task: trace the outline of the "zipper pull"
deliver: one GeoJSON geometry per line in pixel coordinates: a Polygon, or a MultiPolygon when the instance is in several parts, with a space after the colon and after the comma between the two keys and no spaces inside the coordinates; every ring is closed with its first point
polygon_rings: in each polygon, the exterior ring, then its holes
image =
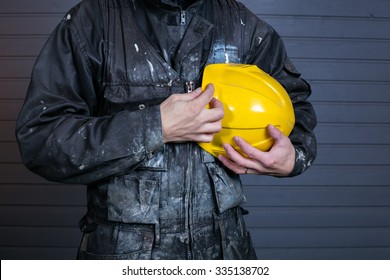
{"type": "Polygon", "coordinates": [[[180,25],[186,25],[186,13],[183,9],[180,13],[180,25]]]}
{"type": "Polygon", "coordinates": [[[194,82],[190,81],[191,82],[186,82],[186,91],[187,93],[191,93],[195,88],[195,86],[194,82]]]}

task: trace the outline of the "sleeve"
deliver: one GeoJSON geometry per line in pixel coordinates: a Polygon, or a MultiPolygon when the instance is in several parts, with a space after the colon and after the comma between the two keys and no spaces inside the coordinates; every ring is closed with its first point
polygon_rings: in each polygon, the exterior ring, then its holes
{"type": "Polygon", "coordinates": [[[98,112],[101,84],[103,52],[103,35],[99,34],[100,27],[96,19],[97,11],[84,9],[84,12],[73,10],[68,14],[51,35],[41,52],[34,67],[25,102],[20,112],[16,127],[16,135],[23,161],[30,170],[51,181],[87,184],[134,169],[143,161],[153,156],[163,147],[160,110],[158,106],[148,108],[134,112],[122,111],[110,116],[98,116],[98,112]]]}
{"type": "Polygon", "coordinates": [[[289,137],[295,149],[295,165],[289,176],[291,177],[301,174],[312,164],[316,157],[317,151],[317,144],[314,132],[317,122],[315,111],[308,99],[311,94],[311,86],[302,78],[300,74],[288,57],[282,39],[272,27],[258,18],[245,8],[247,21],[245,25],[245,34],[251,34],[251,36],[247,36],[245,45],[247,46],[246,55],[246,63],[256,65],[264,71],[268,73],[281,83],[288,93],[292,101],[296,120],[294,128],[289,137]]]}

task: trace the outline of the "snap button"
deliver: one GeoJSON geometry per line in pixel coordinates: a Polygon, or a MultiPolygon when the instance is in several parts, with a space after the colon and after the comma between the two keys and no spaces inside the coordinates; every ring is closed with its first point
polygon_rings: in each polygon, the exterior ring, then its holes
{"type": "Polygon", "coordinates": [[[145,105],[143,104],[141,104],[138,106],[140,110],[141,110],[145,109],[145,105]]]}

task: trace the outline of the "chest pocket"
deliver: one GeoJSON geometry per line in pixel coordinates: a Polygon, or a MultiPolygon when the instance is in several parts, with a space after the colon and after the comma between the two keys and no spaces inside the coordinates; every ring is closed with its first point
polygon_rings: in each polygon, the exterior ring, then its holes
{"type": "Polygon", "coordinates": [[[146,85],[115,84],[108,84],[105,88],[103,95],[103,115],[111,115],[117,112],[125,110],[134,111],[145,109],[146,107],[160,105],[171,93],[171,89],[167,86],[163,86],[154,84],[146,85]]]}

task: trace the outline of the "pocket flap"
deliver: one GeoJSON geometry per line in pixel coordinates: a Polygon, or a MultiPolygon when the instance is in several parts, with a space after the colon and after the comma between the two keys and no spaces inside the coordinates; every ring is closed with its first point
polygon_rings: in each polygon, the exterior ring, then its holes
{"type": "Polygon", "coordinates": [[[217,165],[217,161],[213,163],[207,163],[206,165],[213,184],[217,203],[218,207],[220,213],[232,208],[238,206],[245,201],[241,181],[239,175],[233,173],[226,170],[222,167],[217,165]]]}
{"type": "Polygon", "coordinates": [[[116,178],[108,187],[108,219],[111,221],[115,221],[127,223],[158,224],[159,197],[159,189],[157,181],[140,179],[135,177],[125,176],[116,178]]]}

